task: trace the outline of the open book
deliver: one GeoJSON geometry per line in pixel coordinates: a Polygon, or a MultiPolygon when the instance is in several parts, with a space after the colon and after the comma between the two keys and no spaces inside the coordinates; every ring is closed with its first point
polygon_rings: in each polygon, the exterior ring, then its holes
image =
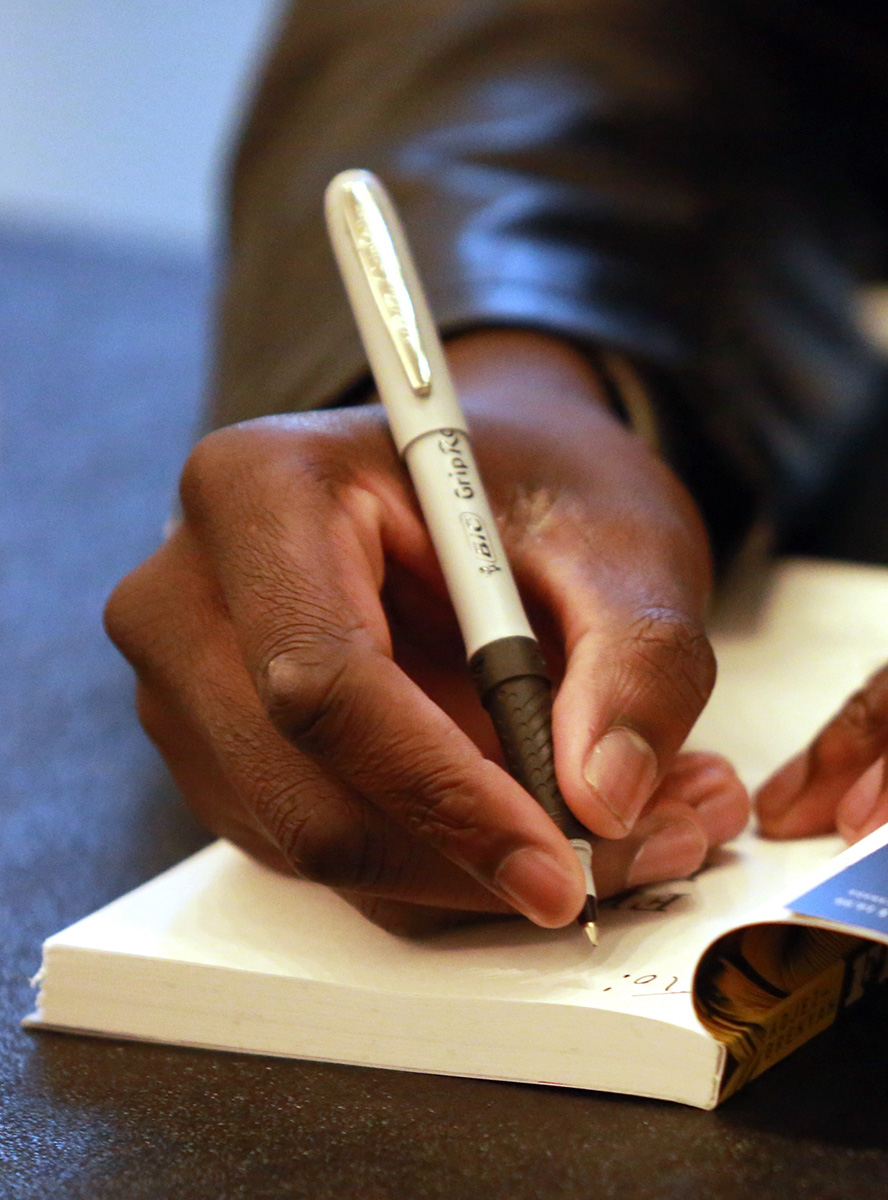
{"type": "MultiPolygon", "coordinates": [[[[779,844],[746,833],[693,878],[643,889],[605,904],[595,953],[579,930],[542,931],[523,921],[499,922],[415,941],[386,934],[323,888],[276,875],[221,841],[45,942],[37,1008],[26,1025],[222,1049],[614,1091],[665,1098],[708,1108],[830,1023],[839,1011],[888,974],[888,827],[834,857],[841,844],[835,837],[779,844]]],[[[803,743],[843,698],[887,658],[888,570],[799,561],[781,564],[754,620],[716,633],[721,674],[715,693],[692,742],[730,754],[751,786],[803,743]]]]}

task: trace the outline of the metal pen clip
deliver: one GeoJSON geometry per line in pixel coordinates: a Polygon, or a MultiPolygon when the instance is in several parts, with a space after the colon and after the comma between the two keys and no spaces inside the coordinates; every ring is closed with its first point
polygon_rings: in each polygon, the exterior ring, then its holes
{"type": "Polygon", "coordinates": [[[354,180],[344,188],[342,209],[352,242],[372,296],[414,394],[421,397],[430,395],[432,386],[431,368],[423,347],[415,310],[388,224],[369,186],[364,181],[354,180]]]}

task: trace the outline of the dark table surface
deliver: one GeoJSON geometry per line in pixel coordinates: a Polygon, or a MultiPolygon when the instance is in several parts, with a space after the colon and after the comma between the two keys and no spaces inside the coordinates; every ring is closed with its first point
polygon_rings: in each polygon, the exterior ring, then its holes
{"type": "Polygon", "coordinates": [[[633,1198],[888,1197],[888,1002],[873,1004],[806,1047],[712,1114],[632,1098],[23,1032],[18,1023],[33,1003],[29,977],[38,969],[42,939],[190,853],[207,840],[180,804],[132,715],[130,673],[102,637],[98,614],[114,581],[154,547],[192,431],[199,397],[209,277],[204,264],[136,248],[0,228],[0,637],[2,644],[0,850],[0,1200],[138,1198],[390,1197],[633,1198]]]}

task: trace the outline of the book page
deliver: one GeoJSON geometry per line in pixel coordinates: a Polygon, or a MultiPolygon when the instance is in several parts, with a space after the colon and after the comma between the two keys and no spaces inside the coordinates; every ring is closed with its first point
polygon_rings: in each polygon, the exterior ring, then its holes
{"type": "Polygon", "coordinates": [[[706,945],[752,906],[764,887],[795,876],[833,852],[833,839],[798,842],[788,849],[747,836],[693,880],[645,889],[623,899],[621,907],[602,907],[600,947],[592,953],[584,936],[575,926],[553,933],[520,920],[495,922],[419,940],[397,937],[375,927],[325,888],[279,876],[226,843],[218,842],[190,860],[48,941],[47,952],[63,946],[212,965],[234,970],[322,981],[340,986],[419,996],[481,997],[551,1003],[637,1013],[688,1028],[698,1028],[690,1001],[690,985],[697,959],[706,945]]]}
{"type": "Polygon", "coordinates": [[[805,559],[788,559],[777,563],[756,609],[740,615],[729,626],[719,625],[717,613],[713,636],[718,664],[718,680],[712,697],[689,738],[690,748],[718,750],[734,762],[748,787],[757,788],[774,769],[803,748],[835,711],[868,677],[888,661],[888,569],[805,559]]]}

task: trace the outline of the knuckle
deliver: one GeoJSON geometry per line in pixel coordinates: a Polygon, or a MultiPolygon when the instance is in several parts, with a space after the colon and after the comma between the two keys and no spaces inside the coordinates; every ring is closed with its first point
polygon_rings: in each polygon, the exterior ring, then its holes
{"type": "Polygon", "coordinates": [[[185,638],[186,624],[193,628],[199,595],[192,572],[179,561],[167,543],[118,583],[107,600],[103,614],[104,627],[109,638],[140,676],[149,674],[174,660],[181,652],[185,638]]]}
{"type": "Polygon", "coordinates": [[[652,608],[638,614],[629,629],[625,641],[629,650],[628,661],[633,674],[640,676],[643,686],[656,689],[667,696],[672,707],[684,718],[693,720],[704,706],[714,686],[716,671],[715,655],[703,628],[685,614],[666,608],[652,608]]]}
{"type": "Polygon", "coordinates": [[[321,825],[317,820],[291,818],[280,826],[276,838],[287,860],[303,878],[331,887],[356,887],[361,883],[359,865],[362,856],[359,849],[355,855],[355,836],[344,835],[342,830],[321,825]]]}
{"type": "Polygon", "coordinates": [[[246,495],[252,495],[259,503],[267,493],[335,497],[353,477],[353,460],[334,439],[292,418],[286,427],[276,418],[261,418],[214,431],[202,438],[191,451],[182,469],[179,486],[182,509],[187,520],[195,524],[205,523],[214,510],[246,495]]]}
{"type": "Polygon", "coordinates": [[[302,806],[289,788],[265,799],[257,805],[257,816],[273,838],[290,865],[300,877],[327,886],[347,889],[373,886],[381,874],[380,854],[375,851],[358,807],[350,818],[338,816],[325,806],[302,806]]]}
{"type": "Polygon", "coordinates": [[[127,655],[127,647],[131,639],[135,606],[133,593],[134,587],[132,576],[128,575],[117,584],[105,604],[103,615],[103,622],[106,633],[115,646],[125,655],[127,655]]]}
{"type": "Polygon", "coordinates": [[[422,937],[478,923],[489,918],[488,914],[467,910],[437,908],[421,903],[413,903],[381,896],[357,893],[344,893],[344,898],[368,920],[391,934],[409,938],[422,937]]]}
{"type": "Polygon", "coordinates": [[[198,527],[210,524],[213,514],[254,494],[264,478],[274,477],[281,468],[284,458],[280,439],[270,435],[262,419],[216,430],[203,437],[191,450],[182,469],[179,484],[180,503],[185,520],[190,524],[198,527]]]}
{"type": "Polygon", "coordinates": [[[867,739],[888,735],[888,668],[883,668],[868,681],[865,686],[853,695],[846,706],[843,715],[849,725],[867,739]]]}
{"type": "Polygon", "coordinates": [[[413,905],[381,896],[357,893],[345,896],[349,903],[369,921],[388,932],[397,936],[412,938],[438,932],[457,922],[453,919],[447,920],[447,915],[421,905],[413,905]]]}
{"type": "Polygon", "coordinates": [[[450,855],[461,845],[475,844],[482,840],[481,827],[476,814],[476,805],[467,791],[464,771],[443,760],[440,744],[431,749],[421,749],[412,753],[409,747],[399,749],[398,769],[412,782],[409,788],[388,797],[387,808],[412,836],[438,850],[446,849],[450,855]]]}
{"type": "Polygon", "coordinates": [[[840,715],[841,724],[857,738],[868,740],[884,728],[886,715],[883,707],[874,702],[874,698],[868,689],[862,689],[848,699],[840,715]]]}
{"type": "Polygon", "coordinates": [[[309,638],[304,636],[301,646],[275,654],[260,673],[258,689],[265,710],[274,727],[288,740],[310,750],[320,748],[339,736],[351,710],[351,694],[349,684],[348,638],[329,629],[309,638]]]}
{"type": "Polygon", "coordinates": [[[869,755],[888,746],[888,670],[883,670],[849,698],[835,719],[818,735],[812,747],[812,754],[819,769],[834,771],[856,766],[862,753],[869,755]]]}
{"type": "Polygon", "coordinates": [[[438,849],[471,836],[472,829],[455,811],[453,802],[454,788],[435,780],[433,786],[437,789],[431,795],[428,791],[420,798],[413,794],[401,797],[397,806],[403,814],[404,825],[413,836],[438,849]]]}
{"type": "Polygon", "coordinates": [[[138,670],[147,665],[152,639],[149,630],[153,623],[153,604],[148,596],[151,590],[149,578],[152,568],[151,559],[126,576],[117,584],[106,602],[103,613],[103,625],[108,637],[123,656],[138,670]]]}
{"type": "Polygon", "coordinates": [[[229,468],[237,463],[237,457],[231,453],[233,436],[231,430],[220,430],[205,436],[191,451],[183,467],[180,479],[179,492],[183,512],[190,521],[200,520],[217,489],[220,481],[230,477],[229,468]]]}

